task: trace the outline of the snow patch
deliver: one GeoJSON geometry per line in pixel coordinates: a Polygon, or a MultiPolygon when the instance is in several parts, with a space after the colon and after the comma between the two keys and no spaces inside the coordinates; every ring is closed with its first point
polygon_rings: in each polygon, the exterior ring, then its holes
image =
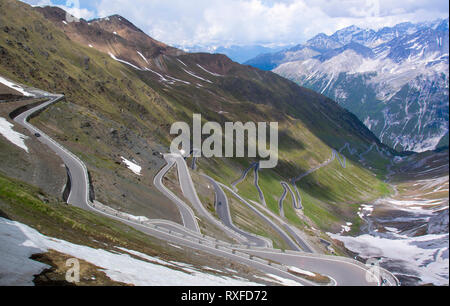
{"type": "Polygon", "coordinates": [[[184,62],[179,59],[176,60],[178,61],[183,65],[186,67],[188,66],[184,63],[184,62]]]}
{"type": "Polygon", "coordinates": [[[184,71],[190,75],[196,78],[209,83],[214,83],[209,80],[203,78],[194,74],[194,73],[187,70],[183,68],[184,71]]]}
{"type": "Polygon", "coordinates": [[[119,247],[115,247],[118,249],[122,251],[124,251],[135,256],[145,260],[160,264],[160,265],[173,266],[175,267],[176,266],[172,264],[159,258],[150,256],[137,251],[131,250],[125,248],[119,247]]]}
{"type": "Polygon", "coordinates": [[[155,74],[160,77],[161,80],[167,82],[169,81],[164,77],[164,76],[157,72],[149,68],[145,68],[144,70],[149,71],[155,74]]]}
{"type": "Polygon", "coordinates": [[[190,85],[192,83],[185,81],[169,76],[167,74],[166,77],[174,81],[180,82],[186,84],[186,85],[190,85]]]}
{"type": "Polygon", "coordinates": [[[386,230],[390,232],[397,233],[401,232],[400,231],[399,229],[392,227],[385,227],[386,230]]]}
{"type": "Polygon", "coordinates": [[[136,51],[141,58],[148,64],[150,63],[148,61],[142,53],[136,50],[136,51]]]}
{"type": "Polygon", "coordinates": [[[211,271],[212,272],[223,273],[223,271],[216,269],[206,266],[201,267],[205,270],[211,271]]]}
{"type": "Polygon", "coordinates": [[[133,162],[128,160],[122,156],[121,157],[123,161],[131,171],[137,175],[141,175],[141,173],[142,167],[137,164],[133,162]]]}
{"type": "Polygon", "coordinates": [[[222,75],[215,73],[212,72],[208,70],[201,66],[202,65],[197,64],[197,66],[206,72],[214,76],[221,77],[222,77],[222,75]]]}
{"type": "Polygon", "coordinates": [[[22,87],[14,83],[7,80],[0,76],[0,83],[4,84],[5,86],[9,87],[14,90],[19,92],[23,95],[29,97],[33,96],[33,95],[24,90],[22,87]]]}
{"type": "Polygon", "coordinates": [[[119,59],[116,57],[110,52],[109,53],[110,57],[115,60],[122,63],[126,64],[134,68],[134,69],[142,71],[142,69],[126,61],[119,59]]]}
{"type": "Polygon", "coordinates": [[[373,205],[363,204],[359,209],[357,215],[362,219],[364,219],[364,217],[371,216],[372,212],[373,214],[374,207],[373,205]]]}
{"type": "Polygon", "coordinates": [[[448,242],[449,234],[437,235],[427,235],[416,237],[410,237],[394,233],[390,233],[393,237],[391,238],[366,234],[356,237],[344,236],[328,233],[334,239],[339,240],[344,243],[346,248],[364,258],[383,257],[394,261],[411,268],[417,272],[423,283],[432,283],[436,285],[443,285],[448,284],[449,266],[449,247],[448,242]]]}
{"type": "Polygon", "coordinates": [[[351,231],[352,222],[351,224],[351,222],[347,222],[346,225],[342,225],[341,234],[346,233],[351,231]]]}
{"type": "MultiPolygon", "coordinates": [[[[192,270],[188,273],[176,270],[169,267],[137,259],[127,254],[118,254],[100,249],[96,249],[45,236],[35,230],[21,223],[0,218],[0,255],[2,259],[0,263],[0,270],[2,274],[0,285],[33,285],[33,276],[40,273],[49,266],[29,259],[32,254],[44,253],[51,249],[91,263],[103,269],[107,276],[115,281],[140,286],[252,286],[259,284],[243,279],[239,280],[228,277],[214,275],[192,270]]],[[[126,250],[126,252],[145,259],[155,261],[153,257],[134,251],[126,250]]]]}
{"type": "Polygon", "coordinates": [[[14,125],[1,116],[0,118],[0,134],[4,136],[10,142],[24,150],[28,153],[29,151],[27,146],[26,146],[24,141],[29,138],[28,137],[24,135],[13,130],[14,125]]]}

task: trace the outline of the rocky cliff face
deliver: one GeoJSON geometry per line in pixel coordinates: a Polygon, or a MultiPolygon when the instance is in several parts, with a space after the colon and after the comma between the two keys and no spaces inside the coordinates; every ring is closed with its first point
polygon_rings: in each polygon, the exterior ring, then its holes
{"type": "Polygon", "coordinates": [[[258,57],[247,63],[258,67],[267,68],[304,86],[326,95],[357,115],[382,141],[398,150],[410,150],[420,152],[435,149],[439,143],[448,133],[449,92],[448,87],[449,47],[448,19],[428,23],[416,24],[406,23],[377,31],[361,29],[353,26],[339,31],[330,36],[319,34],[304,44],[280,53],[258,57]]]}

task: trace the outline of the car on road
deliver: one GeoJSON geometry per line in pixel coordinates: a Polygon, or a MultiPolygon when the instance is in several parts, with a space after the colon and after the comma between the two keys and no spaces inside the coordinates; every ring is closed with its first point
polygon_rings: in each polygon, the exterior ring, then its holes
{"type": "Polygon", "coordinates": [[[38,133],[33,134],[36,136],[34,137],[38,137],[38,138],[42,136],[38,133]]]}

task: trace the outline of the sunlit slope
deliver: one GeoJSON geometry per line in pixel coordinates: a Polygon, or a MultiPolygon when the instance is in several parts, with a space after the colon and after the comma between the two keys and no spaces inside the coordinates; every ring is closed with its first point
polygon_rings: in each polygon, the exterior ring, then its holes
{"type": "MultiPolygon", "coordinates": [[[[360,153],[379,141],[356,117],[329,99],[272,73],[237,64],[222,55],[198,54],[187,54],[150,39],[142,39],[144,34],[119,16],[113,16],[108,20],[64,24],[57,13],[48,20],[36,9],[17,1],[1,0],[0,21],[1,62],[0,74],[20,82],[52,92],[64,92],[67,101],[52,106],[32,121],[82,158],[87,164],[92,176],[97,198],[115,207],[121,207],[128,212],[151,217],[178,219],[173,209],[160,209],[161,205],[170,205],[151,185],[153,176],[164,163],[158,153],[166,150],[170,142],[170,125],[176,121],[191,122],[193,113],[201,113],[204,120],[222,123],[228,121],[279,121],[280,146],[279,151],[280,159],[277,168],[260,172],[260,183],[271,211],[277,212],[277,200],[282,192],[278,179],[288,180],[329,159],[333,148],[338,150],[347,143],[360,153]],[[143,177],[136,177],[121,162],[121,156],[134,160],[143,167],[143,177]],[[96,31],[86,31],[90,26],[96,31]]],[[[325,229],[337,226],[342,215],[350,214],[356,209],[346,207],[350,203],[356,204],[386,194],[386,186],[361,164],[356,157],[348,155],[350,166],[343,170],[336,162],[296,184],[304,196],[305,214],[325,229]]],[[[236,179],[250,162],[246,159],[201,161],[201,169],[227,184],[236,179]]],[[[291,221],[301,224],[294,212],[290,211],[287,215],[291,221]]],[[[376,166],[378,157],[366,161],[376,166]]],[[[252,197],[250,192],[244,196],[252,197]]]]}

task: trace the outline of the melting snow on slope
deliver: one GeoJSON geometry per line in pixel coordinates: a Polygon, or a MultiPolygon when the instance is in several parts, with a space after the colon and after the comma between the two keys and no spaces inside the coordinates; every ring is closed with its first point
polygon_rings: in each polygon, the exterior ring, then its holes
{"type": "Polygon", "coordinates": [[[346,233],[351,231],[351,226],[354,225],[350,222],[347,222],[346,225],[342,225],[341,234],[346,233]]]}
{"type": "Polygon", "coordinates": [[[188,66],[184,63],[184,62],[179,59],[177,59],[180,63],[186,67],[188,66]]]}
{"type": "MultiPolygon", "coordinates": [[[[0,218],[0,253],[1,257],[0,266],[1,275],[0,280],[0,285],[33,285],[33,276],[40,273],[49,266],[30,259],[31,254],[44,253],[51,249],[94,264],[104,270],[107,276],[115,281],[140,286],[211,286],[215,285],[228,286],[259,285],[245,280],[238,280],[223,276],[218,276],[193,270],[188,273],[157,264],[134,258],[128,254],[118,254],[99,249],[73,244],[66,241],[45,236],[24,224],[0,218]]],[[[154,262],[155,258],[133,251],[134,256],[143,257],[154,262]]]]}
{"type": "Polygon", "coordinates": [[[163,76],[159,73],[151,69],[146,67],[145,69],[144,67],[144,70],[149,71],[155,74],[160,77],[161,80],[167,82],[169,81],[163,76]]]}
{"type": "Polygon", "coordinates": [[[194,74],[194,73],[187,70],[183,68],[184,71],[190,75],[196,78],[209,83],[213,83],[211,81],[203,78],[194,74]]]}
{"type": "Polygon", "coordinates": [[[136,50],[136,51],[141,58],[148,64],[150,63],[148,61],[142,53],[136,50]]]}
{"type": "Polygon", "coordinates": [[[116,57],[110,52],[109,53],[110,57],[115,60],[122,63],[126,64],[134,68],[134,69],[142,71],[142,69],[126,61],[119,59],[116,57]]]}
{"type": "Polygon", "coordinates": [[[120,250],[121,250],[145,260],[157,263],[163,265],[177,267],[171,263],[156,257],[150,256],[137,251],[131,250],[125,248],[119,247],[115,247],[120,250]]]}
{"type": "Polygon", "coordinates": [[[441,285],[448,284],[449,266],[449,251],[448,242],[449,234],[433,235],[427,235],[416,237],[410,237],[393,232],[389,234],[393,238],[387,237],[374,236],[367,234],[356,237],[344,236],[329,233],[329,236],[344,243],[346,248],[364,258],[383,257],[390,261],[395,261],[397,266],[403,266],[413,269],[412,273],[417,272],[423,283],[432,283],[436,285],[441,285]]]}
{"type": "Polygon", "coordinates": [[[24,140],[28,139],[28,137],[24,135],[13,130],[14,125],[6,120],[5,118],[0,117],[0,134],[2,135],[8,140],[12,143],[24,150],[28,153],[28,148],[25,144],[24,140]]]}
{"type": "Polygon", "coordinates": [[[192,83],[185,81],[169,76],[167,74],[166,77],[171,79],[172,80],[177,81],[183,83],[187,85],[189,85],[192,83]]]}
{"type": "Polygon", "coordinates": [[[371,215],[374,209],[373,205],[371,205],[363,204],[359,209],[357,215],[362,219],[364,219],[364,217],[369,216],[371,215]]]}
{"type": "Polygon", "coordinates": [[[5,86],[9,87],[14,90],[20,92],[22,95],[30,97],[30,96],[34,96],[33,95],[24,90],[22,87],[14,83],[7,80],[0,76],[0,83],[4,84],[5,86]]]}
{"type": "Polygon", "coordinates": [[[142,167],[133,162],[128,160],[125,158],[121,156],[121,157],[123,161],[131,171],[137,175],[141,175],[141,173],[142,167]]]}
{"type": "Polygon", "coordinates": [[[221,77],[222,75],[215,73],[212,72],[208,70],[201,66],[202,65],[197,64],[197,66],[206,72],[214,76],[221,77]]]}

